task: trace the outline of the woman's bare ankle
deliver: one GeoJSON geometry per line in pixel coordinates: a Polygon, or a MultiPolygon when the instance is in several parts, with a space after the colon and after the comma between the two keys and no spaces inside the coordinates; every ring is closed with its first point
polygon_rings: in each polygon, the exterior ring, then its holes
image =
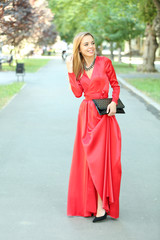
{"type": "Polygon", "coordinates": [[[105,211],[102,207],[101,209],[97,209],[97,212],[96,217],[100,217],[105,215],[105,211]]]}

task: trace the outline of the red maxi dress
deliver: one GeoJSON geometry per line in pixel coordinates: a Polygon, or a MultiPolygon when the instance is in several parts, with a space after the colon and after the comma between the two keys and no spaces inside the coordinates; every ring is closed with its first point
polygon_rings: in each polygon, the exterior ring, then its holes
{"type": "Polygon", "coordinates": [[[119,200],[121,176],[121,132],[115,116],[101,115],[98,112],[92,100],[92,99],[107,98],[110,84],[113,89],[112,94],[112,100],[117,103],[119,97],[120,89],[112,63],[108,58],[101,56],[97,56],[91,78],[90,80],[85,71],[80,79],[77,81],[74,73],[68,73],[70,85],[73,92],[76,97],[81,97],[83,92],[85,98],[80,105],[77,124],[77,130],[74,145],[68,190],[67,213],[68,216],[81,216],[88,217],[94,215],[95,217],[97,210],[97,192],[98,192],[103,202],[103,208],[106,210],[107,214],[114,218],[119,218],[119,200]]]}

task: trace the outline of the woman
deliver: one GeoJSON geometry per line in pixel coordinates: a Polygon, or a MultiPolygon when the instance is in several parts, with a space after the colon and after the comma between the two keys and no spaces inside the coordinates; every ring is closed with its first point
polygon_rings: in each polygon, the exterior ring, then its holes
{"type": "Polygon", "coordinates": [[[72,162],[70,174],[68,193],[67,216],[81,216],[88,217],[94,215],[95,217],[93,222],[104,220],[108,214],[109,215],[114,218],[119,218],[119,199],[121,175],[121,134],[119,126],[115,117],[116,109],[116,105],[119,97],[120,89],[112,63],[108,58],[100,56],[96,56],[96,51],[94,37],[89,32],[81,32],[74,38],[73,47],[73,55],[68,57],[66,61],[71,88],[75,96],[79,98],[83,92],[85,98],[80,105],[77,125],[77,129],[74,146],[72,162]],[[99,115],[92,99],[107,98],[109,89],[109,82],[113,89],[112,94],[112,101],[108,106],[106,115],[99,115]]]}

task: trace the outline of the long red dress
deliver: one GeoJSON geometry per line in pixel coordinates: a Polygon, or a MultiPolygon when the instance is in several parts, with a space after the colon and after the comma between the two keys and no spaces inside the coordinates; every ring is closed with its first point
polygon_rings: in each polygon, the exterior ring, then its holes
{"type": "Polygon", "coordinates": [[[97,56],[92,74],[91,79],[87,76],[85,70],[82,77],[77,81],[74,73],[68,73],[70,85],[73,92],[76,97],[81,97],[83,92],[85,98],[82,102],[79,109],[77,125],[77,129],[74,146],[68,190],[67,215],[70,216],[81,216],[88,217],[96,214],[97,210],[97,192],[98,192],[103,202],[103,208],[106,210],[107,214],[114,218],[119,218],[119,200],[121,176],[121,132],[115,116],[110,116],[106,115],[100,116],[92,100],[98,98],[108,98],[109,82],[113,89],[112,94],[112,100],[117,103],[119,97],[120,89],[112,63],[107,57],[97,56]]]}

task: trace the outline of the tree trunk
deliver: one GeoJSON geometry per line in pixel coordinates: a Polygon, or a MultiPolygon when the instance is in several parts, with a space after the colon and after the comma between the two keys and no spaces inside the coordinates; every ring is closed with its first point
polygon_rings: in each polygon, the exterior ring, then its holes
{"type": "Polygon", "coordinates": [[[153,22],[153,27],[156,33],[156,35],[159,39],[159,43],[160,41],[160,0],[153,0],[154,3],[157,9],[157,15],[153,22]]]}
{"type": "Polygon", "coordinates": [[[154,72],[156,71],[155,66],[154,64],[156,51],[158,47],[157,38],[155,37],[158,37],[160,41],[160,1],[158,0],[153,0],[153,4],[154,3],[157,10],[157,15],[153,22],[153,24],[149,24],[147,25],[145,34],[146,36],[146,40],[143,59],[143,64],[140,68],[140,70],[148,72],[154,72]]]}
{"type": "Polygon", "coordinates": [[[97,54],[98,56],[102,55],[102,53],[103,47],[101,42],[101,46],[100,44],[97,49],[95,50],[97,50],[97,54]]]}
{"type": "Polygon", "coordinates": [[[131,38],[129,41],[129,65],[131,65],[132,51],[131,42],[131,38]]]}
{"type": "Polygon", "coordinates": [[[144,50],[143,59],[143,63],[139,68],[138,70],[145,72],[156,72],[155,66],[154,64],[155,58],[155,54],[158,47],[158,44],[156,38],[156,33],[153,27],[153,26],[154,25],[148,24],[146,28],[145,35],[146,37],[144,50]]]}
{"type": "Polygon", "coordinates": [[[118,62],[121,63],[121,47],[119,47],[118,50],[118,62]]]}
{"type": "Polygon", "coordinates": [[[113,46],[113,42],[110,42],[110,50],[111,56],[111,60],[114,61],[113,46]]]}

